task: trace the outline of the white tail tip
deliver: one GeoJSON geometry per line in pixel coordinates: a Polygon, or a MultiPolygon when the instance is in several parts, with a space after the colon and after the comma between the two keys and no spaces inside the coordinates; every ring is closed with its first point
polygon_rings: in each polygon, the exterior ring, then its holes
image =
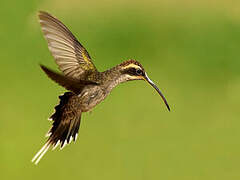
{"type": "Polygon", "coordinates": [[[34,163],[36,166],[41,159],[45,153],[46,153],[50,146],[51,145],[47,142],[37,153],[33,158],[31,161],[34,162],[34,163]]]}

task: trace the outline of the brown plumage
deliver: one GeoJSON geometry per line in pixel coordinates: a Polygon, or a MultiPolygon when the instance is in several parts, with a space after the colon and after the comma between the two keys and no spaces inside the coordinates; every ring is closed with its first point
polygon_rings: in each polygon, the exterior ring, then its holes
{"type": "Polygon", "coordinates": [[[54,58],[56,63],[63,74],[55,72],[42,65],[40,65],[42,69],[47,75],[51,79],[68,90],[70,91],[61,96],[59,96],[60,102],[55,108],[55,112],[49,119],[53,121],[52,127],[47,134],[49,137],[46,143],[34,157],[31,161],[37,164],[50,147],[56,148],[59,143],[62,148],[73,140],[76,140],[79,129],[81,118],[81,113],[89,111],[95,107],[99,103],[104,100],[114,87],[120,83],[132,80],[145,80],[152,86],[155,88],[164,101],[168,109],[170,109],[166,100],[163,95],[154,83],[150,80],[141,64],[135,60],[131,60],[125,61],[118,65],[110,69],[103,72],[98,71],[92,61],[87,51],[78,41],[66,26],[54,17],[47,13],[40,11],[39,16],[40,22],[44,36],[47,40],[49,49],[54,58]]]}

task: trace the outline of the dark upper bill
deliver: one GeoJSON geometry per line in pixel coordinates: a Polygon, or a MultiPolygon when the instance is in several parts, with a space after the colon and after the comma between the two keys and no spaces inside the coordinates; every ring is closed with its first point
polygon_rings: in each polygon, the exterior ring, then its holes
{"type": "Polygon", "coordinates": [[[154,87],[154,88],[159,94],[162,98],[169,111],[170,111],[170,108],[168,104],[166,99],[162,93],[159,89],[151,80],[147,75],[146,72],[144,77],[147,82],[153,87],[154,87]]]}

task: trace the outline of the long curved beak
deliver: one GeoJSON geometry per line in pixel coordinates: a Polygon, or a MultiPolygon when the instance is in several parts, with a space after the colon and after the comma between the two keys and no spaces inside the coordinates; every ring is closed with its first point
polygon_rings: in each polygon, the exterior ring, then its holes
{"type": "Polygon", "coordinates": [[[169,111],[170,111],[170,108],[165,97],[164,96],[157,86],[152,82],[154,81],[150,81],[152,80],[147,76],[146,72],[144,78],[156,91],[157,91],[163,100],[169,111]]]}

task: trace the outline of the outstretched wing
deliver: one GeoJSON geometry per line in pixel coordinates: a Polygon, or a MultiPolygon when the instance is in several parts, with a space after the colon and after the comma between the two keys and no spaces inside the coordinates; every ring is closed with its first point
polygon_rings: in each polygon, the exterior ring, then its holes
{"type": "Polygon", "coordinates": [[[67,77],[63,75],[57,73],[53,71],[42,65],[40,65],[41,69],[47,74],[47,76],[57,83],[62,86],[68,90],[69,90],[75,93],[75,94],[79,94],[82,90],[84,86],[89,85],[97,85],[97,83],[95,82],[83,80],[77,80],[70,77],[67,77]]]}
{"type": "Polygon", "coordinates": [[[85,73],[88,75],[97,72],[97,70],[92,61],[87,51],[79,42],[66,26],[61,22],[57,19],[46,12],[40,11],[39,16],[41,26],[44,36],[47,40],[49,49],[61,71],[67,76],[77,79],[83,79],[85,73]]]}

